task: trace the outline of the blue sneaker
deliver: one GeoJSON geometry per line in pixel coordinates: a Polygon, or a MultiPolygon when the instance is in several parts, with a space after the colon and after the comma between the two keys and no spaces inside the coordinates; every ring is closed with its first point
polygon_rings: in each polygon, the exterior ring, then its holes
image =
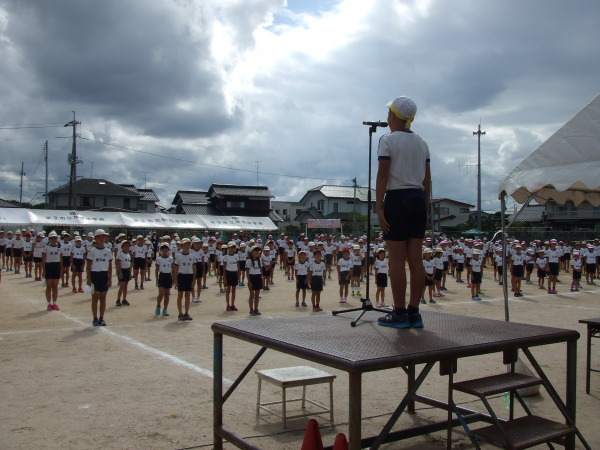
{"type": "Polygon", "coordinates": [[[411,328],[423,328],[424,324],[420,313],[415,313],[413,314],[407,314],[409,323],[411,328]]]}
{"type": "Polygon", "coordinates": [[[155,314],[156,316],[160,315],[161,311],[161,307],[160,306],[156,306],[155,310],[155,314]]]}
{"type": "Polygon", "coordinates": [[[431,299],[429,301],[430,304],[436,304],[437,302],[435,300],[431,299]]]}
{"type": "Polygon", "coordinates": [[[399,328],[409,328],[410,326],[409,318],[408,314],[398,314],[394,311],[382,317],[381,316],[378,320],[379,325],[384,326],[399,328]]]}
{"type": "Polygon", "coordinates": [[[427,301],[426,303],[425,299],[421,299],[420,302],[422,304],[427,304],[427,301]]]}
{"type": "Polygon", "coordinates": [[[169,316],[169,313],[167,309],[165,308],[164,308],[162,313],[164,317],[165,316],[169,316]]]}
{"type": "Polygon", "coordinates": [[[99,322],[97,318],[94,318],[93,321],[93,325],[94,327],[99,326],[99,322]]]}

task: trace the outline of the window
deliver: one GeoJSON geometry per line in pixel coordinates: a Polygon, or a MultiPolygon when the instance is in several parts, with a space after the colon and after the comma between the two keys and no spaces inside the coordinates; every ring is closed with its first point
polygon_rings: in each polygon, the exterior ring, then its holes
{"type": "Polygon", "coordinates": [[[148,205],[144,203],[140,203],[139,205],[138,203],[138,210],[143,211],[147,211],[148,207],[148,205]]]}
{"type": "Polygon", "coordinates": [[[123,201],[123,208],[126,209],[130,209],[130,198],[124,198],[123,201]]]}
{"type": "Polygon", "coordinates": [[[103,205],[104,207],[108,206],[108,199],[109,198],[105,197],[103,199],[103,205]]]}
{"type": "Polygon", "coordinates": [[[337,203],[333,203],[333,211],[334,213],[338,213],[339,211],[339,204],[337,203]]]}
{"type": "Polygon", "coordinates": [[[228,201],[226,202],[227,208],[245,208],[245,202],[243,201],[228,201]]]}
{"type": "Polygon", "coordinates": [[[317,203],[317,209],[319,212],[323,212],[325,209],[325,204],[324,200],[319,200],[317,203]]]}
{"type": "Polygon", "coordinates": [[[287,216],[288,214],[288,209],[283,209],[282,211],[284,216],[287,216]]]}
{"type": "Polygon", "coordinates": [[[448,215],[449,213],[449,207],[439,207],[437,212],[441,215],[448,215]]]}
{"type": "Polygon", "coordinates": [[[279,215],[280,213],[281,212],[277,209],[276,208],[275,213],[279,215]]]}
{"type": "Polygon", "coordinates": [[[460,208],[460,213],[469,213],[470,211],[470,209],[469,208],[463,207],[464,208],[460,208]]]}
{"type": "Polygon", "coordinates": [[[94,207],[95,205],[94,197],[88,196],[82,196],[80,199],[80,206],[83,207],[94,207]]]}

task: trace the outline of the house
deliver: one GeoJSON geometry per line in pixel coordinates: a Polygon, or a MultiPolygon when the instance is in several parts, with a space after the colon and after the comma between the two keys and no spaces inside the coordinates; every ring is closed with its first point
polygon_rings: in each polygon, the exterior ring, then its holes
{"type": "MultiPolygon", "coordinates": [[[[131,211],[155,213],[159,199],[151,189],[138,189],[131,185],[119,185],[103,179],[82,178],[74,182],[72,188],[72,209],[79,210],[131,211]]],[[[64,210],[69,209],[70,187],[68,183],[49,192],[48,199],[50,209],[64,210]]]]}
{"type": "Polygon", "coordinates": [[[305,227],[310,219],[342,219],[343,228],[358,232],[366,231],[366,223],[358,223],[353,219],[358,216],[366,217],[371,210],[371,222],[372,226],[378,225],[378,218],[374,212],[375,196],[375,189],[371,189],[371,199],[372,205],[369,209],[368,200],[369,191],[367,187],[349,186],[321,185],[307,191],[299,202],[302,208],[296,208],[296,213],[294,219],[296,226],[305,227]]]}
{"type": "Polygon", "coordinates": [[[444,231],[462,224],[466,224],[469,218],[471,211],[474,205],[447,198],[440,198],[438,199],[432,199],[430,203],[432,213],[433,229],[435,231],[444,231]]]}
{"type": "Polygon", "coordinates": [[[271,206],[274,213],[281,217],[282,221],[277,224],[281,230],[286,230],[290,227],[300,227],[299,223],[295,220],[299,213],[304,209],[303,205],[299,202],[283,201],[272,201],[271,206]]]}
{"type": "Polygon", "coordinates": [[[16,205],[8,201],[1,199],[0,200],[0,208],[20,208],[21,206],[16,205]]]}
{"type": "Polygon", "coordinates": [[[215,215],[220,215],[218,209],[214,207],[210,201],[207,191],[178,190],[172,202],[175,207],[173,213],[178,214],[192,214],[215,215]]]}
{"type": "Polygon", "coordinates": [[[600,206],[594,206],[590,203],[586,201],[576,207],[572,201],[567,201],[563,206],[551,200],[544,205],[529,205],[520,211],[516,219],[519,222],[527,222],[534,226],[543,226],[555,230],[561,230],[566,231],[579,228],[584,229],[586,228],[593,229],[600,223],[600,206]]]}
{"type": "Polygon", "coordinates": [[[177,214],[195,214],[229,216],[268,217],[275,222],[281,222],[282,218],[271,209],[271,198],[275,197],[267,186],[255,186],[212,184],[208,191],[177,191],[172,203],[177,214]]]}

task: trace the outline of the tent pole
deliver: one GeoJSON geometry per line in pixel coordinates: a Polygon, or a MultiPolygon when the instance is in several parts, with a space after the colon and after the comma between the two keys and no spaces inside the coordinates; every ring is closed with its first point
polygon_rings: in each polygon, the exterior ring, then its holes
{"type": "Polygon", "coordinates": [[[506,202],[506,192],[502,191],[500,195],[501,203],[501,228],[502,230],[501,237],[503,269],[502,279],[503,283],[503,291],[505,311],[505,321],[509,322],[510,320],[509,316],[508,291],[508,278],[507,243],[507,237],[506,230],[507,226],[505,222],[506,202]]]}

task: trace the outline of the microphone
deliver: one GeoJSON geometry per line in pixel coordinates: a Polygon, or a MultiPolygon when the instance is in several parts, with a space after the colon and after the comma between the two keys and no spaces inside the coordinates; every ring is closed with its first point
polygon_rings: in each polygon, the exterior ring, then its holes
{"type": "Polygon", "coordinates": [[[388,127],[388,123],[386,122],[379,121],[375,122],[369,121],[363,121],[363,125],[373,126],[378,127],[376,126],[383,127],[388,127]]]}

